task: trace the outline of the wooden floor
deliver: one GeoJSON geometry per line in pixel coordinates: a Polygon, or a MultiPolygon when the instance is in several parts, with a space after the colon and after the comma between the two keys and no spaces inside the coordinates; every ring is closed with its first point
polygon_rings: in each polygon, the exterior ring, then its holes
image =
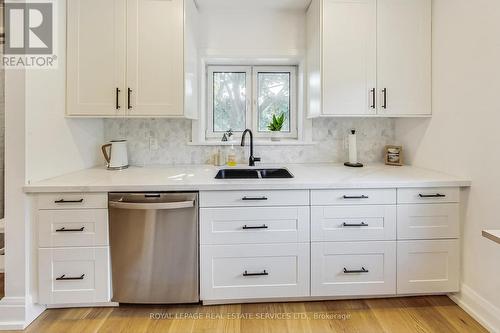
{"type": "Polygon", "coordinates": [[[49,333],[95,332],[154,332],[187,333],[191,332],[204,333],[250,333],[271,332],[275,333],[296,332],[318,333],[339,332],[353,332],[366,333],[389,332],[401,333],[410,332],[436,332],[440,333],[463,332],[488,332],[461,309],[445,296],[423,297],[321,302],[257,304],[214,306],[122,306],[118,308],[68,309],[61,310],[55,309],[45,311],[25,332],[49,333]]]}

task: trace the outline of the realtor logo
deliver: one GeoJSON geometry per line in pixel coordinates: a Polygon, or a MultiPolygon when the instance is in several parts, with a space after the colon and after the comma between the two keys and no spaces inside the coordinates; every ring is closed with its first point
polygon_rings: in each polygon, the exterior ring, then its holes
{"type": "Polygon", "coordinates": [[[56,57],[54,53],[54,3],[51,1],[42,1],[37,2],[25,1],[5,2],[4,7],[5,44],[4,49],[3,64],[7,67],[19,67],[54,68],[56,57]]]}

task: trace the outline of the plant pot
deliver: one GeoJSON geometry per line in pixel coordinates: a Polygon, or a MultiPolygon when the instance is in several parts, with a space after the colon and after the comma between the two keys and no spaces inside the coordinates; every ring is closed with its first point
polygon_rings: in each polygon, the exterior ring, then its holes
{"type": "Polygon", "coordinates": [[[273,131],[275,132],[271,132],[271,141],[275,142],[279,142],[281,139],[280,135],[279,137],[280,132],[278,131],[273,131]]]}

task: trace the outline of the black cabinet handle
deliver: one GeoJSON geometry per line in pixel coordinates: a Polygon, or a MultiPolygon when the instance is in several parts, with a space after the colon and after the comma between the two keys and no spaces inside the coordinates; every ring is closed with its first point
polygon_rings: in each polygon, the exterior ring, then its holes
{"type": "Polygon", "coordinates": [[[385,88],[382,90],[383,96],[383,103],[382,108],[387,109],[387,88],[385,88]]]}
{"type": "Polygon", "coordinates": [[[365,195],[357,196],[352,196],[344,195],[343,198],[346,199],[368,199],[369,197],[365,195]]]}
{"type": "Polygon", "coordinates": [[[372,97],[372,103],[371,108],[374,109],[376,108],[376,90],[374,87],[371,91],[372,97]]]}
{"type": "Polygon", "coordinates": [[[128,88],[128,99],[127,97],[128,103],[127,101],[128,105],[128,108],[129,110],[132,109],[131,100],[132,89],[128,88]]]}
{"type": "Polygon", "coordinates": [[[247,277],[250,276],[268,276],[269,274],[265,269],[263,272],[253,273],[247,273],[249,272],[245,270],[243,274],[243,276],[247,277]]]}
{"type": "Polygon", "coordinates": [[[67,229],[64,227],[61,228],[56,230],[56,232],[83,232],[85,228],[86,227],[82,227],[78,229],[67,229]]]}
{"type": "Polygon", "coordinates": [[[359,224],[355,224],[343,223],[343,227],[368,227],[369,225],[363,222],[359,224]]]}
{"type": "Polygon", "coordinates": [[[121,91],[119,88],[116,88],[116,110],[118,110],[122,107],[119,104],[119,95],[121,91]]]}
{"type": "Polygon", "coordinates": [[[66,276],[64,273],[63,275],[55,279],[58,281],[62,281],[79,280],[83,280],[85,275],[85,274],[80,275],[82,276],[76,277],[66,277],[66,276]]]}
{"type": "Polygon", "coordinates": [[[264,196],[260,197],[243,197],[242,200],[245,201],[264,201],[268,200],[268,198],[264,196]]]}
{"type": "Polygon", "coordinates": [[[265,225],[259,226],[249,226],[245,225],[241,228],[245,230],[260,229],[268,229],[268,226],[264,224],[265,225]]]}
{"type": "Polygon", "coordinates": [[[58,204],[75,203],[83,203],[84,201],[83,197],[82,199],[76,200],[67,200],[63,199],[54,201],[54,203],[58,204]]]}
{"type": "Polygon", "coordinates": [[[367,273],[370,271],[368,270],[363,267],[359,270],[347,270],[347,268],[344,268],[344,274],[352,274],[367,273]]]}
{"type": "Polygon", "coordinates": [[[419,194],[419,197],[422,198],[444,198],[447,196],[443,194],[439,194],[439,193],[437,194],[427,195],[423,194],[419,194]]]}

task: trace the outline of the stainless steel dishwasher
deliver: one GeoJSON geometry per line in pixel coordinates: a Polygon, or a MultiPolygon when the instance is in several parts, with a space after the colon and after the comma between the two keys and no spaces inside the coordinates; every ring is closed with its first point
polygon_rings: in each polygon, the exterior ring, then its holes
{"type": "Polygon", "coordinates": [[[109,217],[111,258],[113,291],[112,301],[123,303],[158,304],[195,303],[199,301],[198,193],[109,193],[109,217]]]}

